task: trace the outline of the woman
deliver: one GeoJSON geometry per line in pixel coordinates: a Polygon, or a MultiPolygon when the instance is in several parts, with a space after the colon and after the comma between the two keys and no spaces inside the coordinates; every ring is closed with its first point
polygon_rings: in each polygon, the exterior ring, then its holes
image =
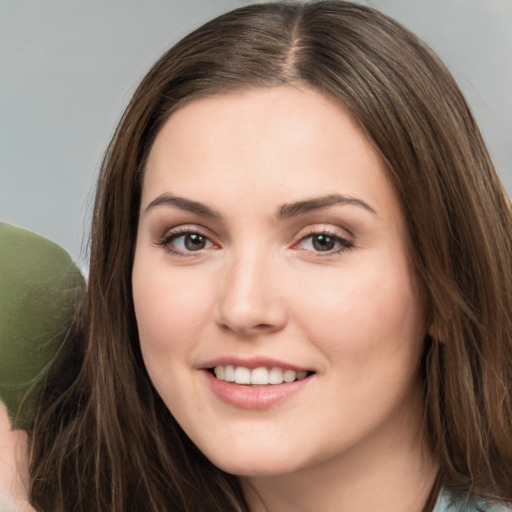
{"type": "Polygon", "coordinates": [[[235,510],[445,510],[485,509],[512,502],[511,305],[511,212],[470,111],[448,72],[424,45],[403,28],[371,9],[337,1],[299,5],[273,4],[243,8],[213,20],[186,37],[159,60],[137,89],[106,155],[97,190],[92,231],[90,276],[86,302],[68,344],[83,343],[84,358],[70,382],[58,382],[67,358],[62,357],[49,376],[30,437],[30,499],[37,510],[235,510]]]}

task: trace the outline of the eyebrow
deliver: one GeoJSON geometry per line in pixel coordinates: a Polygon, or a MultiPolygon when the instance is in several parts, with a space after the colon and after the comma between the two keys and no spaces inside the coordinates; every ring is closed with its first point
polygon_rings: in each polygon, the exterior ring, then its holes
{"type": "Polygon", "coordinates": [[[347,205],[353,205],[361,207],[373,214],[377,216],[377,212],[368,204],[362,200],[345,195],[334,194],[321,197],[308,199],[292,203],[286,204],[280,207],[277,217],[280,220],[282,220],[297,216],[316,210],[338,204],[347,205]]]}
{"type": "MultiPolygon", "coordinates": [[[[362,200],[345,195],[335,194],[331,194],[322,197],[312,198],[283,205],[278,209],[277,220],[284,220],[316,210],[338,204],[347,205],[353,205],[361,207],[373,214],[377,216],[377,213],[372,207],[362,200]]],[[[202,203],[170,194],[162,194],[149,203],[145,210],[145,213],[158,206],[165,205],[175,206],[183,210],[191,212],[200,216],[219,220],[223,220],[221,214],[202,203]]]]}
{"type": "Polygon", "coordinates": [[[202,203],[169,194],[162,194],[148,204],[144,212],[146,212],[160,205],[171,205],[198,215],[204,217],[216,219],[220,219],[223,217],[217,212],[202,203]]]}

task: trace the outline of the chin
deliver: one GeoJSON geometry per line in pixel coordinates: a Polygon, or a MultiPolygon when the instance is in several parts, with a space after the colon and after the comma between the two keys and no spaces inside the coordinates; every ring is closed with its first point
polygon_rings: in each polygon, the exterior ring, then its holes
{"type": "Polygon", "coordinates": [[[308,465],[307,461],[293,457],[286,453],[276,453],[276,450],[268,449],[250,450],[249,453],[231,448],[227,453],[220,454],[203,452],[208,459],[216,466],[226,472],[238,476],[254,477],[263,476],[272,476],[292,473],[308,465]]]}
{"type": "Polygon", "coordinates": [[[256,462],[252,461],[221,461],[218,463],[212,460],[213,464],[227,473],[242,477],[255,477],[274,476],[293,473],[296,468],[288,464],[270,463],[267,461],[256,462]]]}

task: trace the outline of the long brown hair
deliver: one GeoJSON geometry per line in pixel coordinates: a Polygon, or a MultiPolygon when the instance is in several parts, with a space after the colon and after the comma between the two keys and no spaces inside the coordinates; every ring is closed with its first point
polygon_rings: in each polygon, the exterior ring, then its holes
{"type": "Polygon", "coordinates": [[[170,115],[187,101],[218,92],[291,83],[307,85],[340,102],[353,114],[386,162],[408,226],[408,251],[423,294],[432,336],[426,336],[424,358],[425,435],[440,464],[440,483],[454,490],[512,502],[512,221],[510,208],[468,106],[447,70],[424,44],[398,24],[372,9],[339,1],[302,4],[261,4],[239,9],[206,23],[167,52],[151,69],[134,94],[106,154],[98,184],[92,228],[89,286],[77,334],[84,355],[76,379],[63,392],[55,393],[51,375],[31,435],[31,501],[40,511],[105,510],[247,511],[237,479],[213,466],[183,433],[152,386],[141,357],[132,300],[131,277],[144,163],[156,134],[170,115]]]}

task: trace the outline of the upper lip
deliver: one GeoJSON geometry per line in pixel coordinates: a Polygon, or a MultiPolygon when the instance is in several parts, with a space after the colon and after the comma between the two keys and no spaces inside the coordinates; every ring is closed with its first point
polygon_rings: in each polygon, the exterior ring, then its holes
{"type": "Polygon", "coordinates": [[[223,356],[207,361],[199,366],[203,369],[210,369],[219,366],[225,366],[229,365],[237,367],[245,367],[251,369],[263,367],[271,368],[274,367],[285,369],[293,370],[297,372],[302,371],[312,371],[312,368],[304,367],[276,359],[262,356],[257,356],[248,358],[244,358],[237,356],[223,356]]]}

